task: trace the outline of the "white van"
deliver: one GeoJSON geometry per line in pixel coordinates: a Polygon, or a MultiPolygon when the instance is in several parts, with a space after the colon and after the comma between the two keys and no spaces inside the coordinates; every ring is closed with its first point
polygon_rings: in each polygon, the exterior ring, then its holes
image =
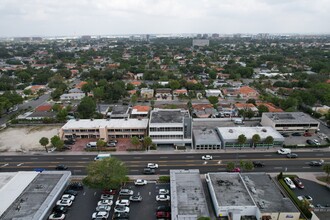
{"type": "Polygon", "coordinates": [[[106,158],[110,158],[111,156],[111,154],[98,154],[94,159],[95,161],[102,160],[106,158]]]}
{"type": "Polygon", "coordinates": [[[243,120],[241,119],[235,119],[234,122],[236,124],[244,124],[243,120]]]}
{"type": "Polygon", "coordinates": [[[291,153],[291,149],[285,148],[281,148],[283,149],[279,149],[277,152],[278,154],[287,155],[285,154],[290,154],[291,153]]]}
{"type": "Polygon", "coordinates": [[[97,146],[97,142],[90,142],[86,144],[86,148],[96,148],[97,146]]]}

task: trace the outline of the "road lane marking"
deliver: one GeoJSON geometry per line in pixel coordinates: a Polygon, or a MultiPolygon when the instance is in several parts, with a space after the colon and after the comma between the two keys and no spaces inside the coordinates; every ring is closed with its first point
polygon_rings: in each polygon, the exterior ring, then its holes
{"type": "Polygon", "coordinates": [[[61,160],[65,158],[55,158],[61,160]]]}
{"type": "Polygon", "coordinates": [[[194,156],[186,156],[186,158],[194,158],[194,156]]]}
{"type": "Polygon", "coordinates": [[[161,169],[158,171],[168,171],[168,169],[161,169]]]}
{"type": "Polygon", "coordinates": [[[9,165],[8,163],[5,164],[0,167],[5,167],[9,165]]]}
{"type": "Polygon", "coordinates": [[[270,154],[267,154],[263,156],[268,157],[274,156],[270,154]]]}
{"type": "Polygon", "coordinates": [[[132,157],[135,159],[142,159],[142,157],[132,157]]]}
{"type": "Polygon", "coordinates": [[[73,170],[74,174],[75,172],[79,172],[79,173],[83,171],[81,170],[73,170]]]}
{"type": "Polygon", "coordinates": [[[13,158],[4,158],[4,160],[13,160],[13,158]]]}
{"type": "Polygon", "coordinates": [[[274,167],[274,169],[283,169],[283,167],[274,167]]]}
{"type": "Polygon", "coordinates": [[[316,154],[316,156],[324,156],[324,154],[316,154]]]}
{"type": "Polygon", "coordinates": [[[30,160],[38,160],[40,158],[30,158],[30,160]]]}
{"type": "Polygon", "coordinates": [[[238,155],[238,157],[247,157],[247,155],[238,155]]]}
{"type": "Polygon", "coordinates": [[[16,166],[20,166],[24,164],[25,163],[21,163],[16,166]]]}
{"type": "Polygon", "coordinates": [[[80,159],[86,160],[90,160],[90,158],[83,157],[83,158],[80,159]]]}
{"type": "Polygon", "coordinates": [[[169,157],[165,156],[163,156],[159,158],[163,159],[167,159],[169,157]]]}
{"type": "Polygon", "coordinates": [[[132,170],[134,169],[130,170],[132,172],[136,172],[140,170],[132,170]]]}
{"type": "Polygon", "coordinates": [[[307,167],[301,167],[304,169],[310,169],[312,167],[309,166],[307,167]]]}

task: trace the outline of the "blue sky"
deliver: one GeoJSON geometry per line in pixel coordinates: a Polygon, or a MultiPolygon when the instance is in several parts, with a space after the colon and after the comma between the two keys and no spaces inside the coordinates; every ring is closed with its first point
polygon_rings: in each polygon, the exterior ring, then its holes
{"type": "Polygon", "coordinates": [[[17,36],[44,36],[67,35],[95,35],[165,33],[218,33],[222,34],[239,33],[330,33],[330,0],[0,0],[0,36],[4,37],[17,36]]]}

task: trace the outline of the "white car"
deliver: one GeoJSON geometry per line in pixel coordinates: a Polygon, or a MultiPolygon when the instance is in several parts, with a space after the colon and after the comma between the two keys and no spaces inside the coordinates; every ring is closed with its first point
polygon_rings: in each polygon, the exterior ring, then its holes
{"type": "Polygon", "coordinates": [[[170,196],[168,195],[157,195],[156,197],[156,201],[170,201],[170,196]]]}
{"type": "Polygon", "coordinates": [[[114,208],[114,212],[117,213],[129,213],[130,210],[129,207],[125,206],[117,206],[114,208]]]}
{"type": "Polygon", "coordinates": [[[147,181],[142,179],[138,179],[133,183],[136,185],[140,185],[138,186],[145,185],[147,184],[147,181]]]}
{"type": "Polygon", "coordinates": [[[129,206],[130,205],[130,201],[126,199],[120,199],[122,200],[117,200],[116,202],[116,206],[129,206]]]}
{"type": "Polygon", "coordinates": [[[155,169],[158,168],[158,164],[154,163],[148,163],[147,166],[149,168],[155,169]]]}
{"type": "Polygon", "coordinates": [[[68,194],[64,194],[63,196],[62,194],[62,199],[68,199],[74,201],[75,197],[75,196],[68,194]]]}
{"type": "Polygon", "coordinates": [[[61,213],[54,213],[50,215],[48,219],[51,220],[61,220],[65,219],[65,214],[61,213]]]}
{"type": "Polygon", "coordinates": [[[129,196],[134,194],[134,191],[129,189],[121,189],[119,193],[119,195],[125,196],[129,196]]]}
{"type": "Polygon", "coordinates": [[[288,186],[292,189],[295,189],[296,187],[292,180],[288,177],[285,177],[284,180],[288,186]]]}
{"type": "Polygon", "coordinates": [[[72,204],[72,200],[66,199],[60,199],[62,200],[58,200],[56,204],[56,205],[63,206],[71,206],[72,204]]]}
{"type": "Polygon", "coordinates": [[[100,205],[96,207],[96,211],[101,212],[99,211],[103,211],[110,212],[111,208],[111,206],[107,205],[100,205]]]}
{"type": "Polygon", "coordinates": [[[106,199],[104,200],[100,200],[97,204],[98,206],[103,205],[107,205],[111,206],[113,204],[113,200],[106,199]]]}
{"type": "Polygon", "coordinates": [[[285,154],[290,154],[291,153],[291,149],[283,148],[281,150],[280,148],[277,152],[278,154],[287,155],[285,154]]]}
{"type": "Polygon", "coordinates": [[[211,160],[214,158],[210,155],[204,155],[203,157],[202,155],[202,160],[211,160]]]}
{"type": "Polygon", "coordinates": [[[103,211],[99,212],[94,212],[92,215],[92,219],[100,218],[103,219],[107,219],[109,216],[109,212],[103,211]]]}
{"type": "Polygon", "coordinates": [[[311,140],[317,145],[320,145],[320,142],[316,139],[311,140]]]}
{"type": "Polygon", "coordinates": [[[159,189],[159,193],[160,195],[164,195],[169,194],[169,190],[165,189],[159,189]]]}
{"type": "Polygon", "coordinates": [[[109,199],[112,200],[114,196],[109,194],[101,194],[101,200],[109,199]]]}

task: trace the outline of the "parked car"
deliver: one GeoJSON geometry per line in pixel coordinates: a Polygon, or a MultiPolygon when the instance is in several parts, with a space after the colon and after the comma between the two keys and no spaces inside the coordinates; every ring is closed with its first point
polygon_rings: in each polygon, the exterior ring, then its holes
{"type": "Polygon", "coordinates": [[[297,187],[295,185],[289,177],[285,177],[284,180],[287,185],[292,189],[295,189],[297,187]]]}
{"type": "Polygon", "coordinates": [[[320,143],[317,139],[313,139],[313,141],[316,145],[320,145],[320,143]]]}
{"type": "Polygon", "coordinates": [[[111,208],[111,206],[109,205],[100,205],[96,207],[96,211],[99,211],[97,212],[102,211],[110,212],[111,208]]]}
{"type": "Polygon", "coordinates": [[[54,168],[57,170],[66,170],[69,168],[65,165],[61,164],[62,165],[58,165],[54,168]]]}
{"type": "Polygon", "coordinates": [[[108,199],[112,200],[114,197],[114,195],[106,194],[101,194],[101,200],[108,199]]]}
{"type": "Polygon", "coordinates": [[[290,135],[294,136],[302,136],[302,134],[298,132],[295,132],[290,135]]]}
{"type": "Polygon", "coordinates": [[[148,168],[144,168],[143,173],[145,174],[149,174],[147,175],[151,174],[149,175],[154,174],[155,174],[155,169],[148,168]]]}
{"type": "Polygon", "coordinates": [[[157,211],[165,211],[170,212],[171,211],[171,207],[166,205],[161,205],[157,207],[157,211]]]}
{"type": "Polygon", "coordinates": [[[288,158],[297,158],[298,156],[298,155],[294,153],[290,153],[285,156],[288,158]]]}
{"type": "Polygon", "coordinates": [[[64,206],[57,205],[51,210],[55,213],[66,213],[68,209],[66,208],[68,207],[64,206]]]}
{"type": "Polygon", "coordinates": [[[170,196],[168,195],[157,195],[156,197],[156,201],[170,201],[170,196]]]}
{"type": "Polygon", "coordinates": [[[69,199],[73,201],[75,200],[75,196],[68,194],[64,194],[64,196],[63,194],[61,198],[64,199],[69,199]]]}
{"type": "Polygon", "coordinates": [[[231,170],[227,170],[227,172],[239,172],[237,173],[241,172],[241,169],[239,167],[235,167],[235,168],[231,170]]]}
{"type": "Polygon", "coordinates": [[[129,206],[130,205],[130,201],[126,199],[120,199],[122,200],[117,200],[116,202],[116,206],[129,206]]]}
{"type": "Polygon", "coordinates": [[[212,155],[204,155],[203,157],[202,155],[202,160],[212,160],[213,159],[212,155]]]}
{"type": "Polygon", "coordinates": [[[77,190],[82,190],[84,188],[82,183],[78,182],[71,182],[68,187],[68,189],[77,190]]]}
{"type": "Polygon", "coordinates": [[[303,135],[303,136],[308,137],[312,136],[312,134],[308,132],[305,132],[303,135]]]}
{"type": "Polygon", "coordinates": [[[68,189],[64,191],[64,194],[69,194],[70,195],[77,196],[78,194],[78,192],[74,190],[73,190],[68,189]]]}
{"type": "Polygon", "coordinates": [[[103,211],[99,211],[101,212],[94,212],[92,215],[92,219],[100,218],[103,219],[108,219],[109,215],[109,212],[103,211]]]}
{"type": "Polygon", "coordinates": [[[294,177],[293,180],[294,183],[298,188],[303,189],[304,187],[303,183],[302,182],[298,177],[294,177]]]}
{"type": "Polygon", "coordinates": [[[106,146],[109,147],[116,147],[116,143],[114,142],[107,142],[106,146]]]}
{"type": "Polygon", "coordinates": [[[103,189],[102,193],[105,194],[115,195],[116,194],[116,190],[112,189],[103,189]]]}
{"type": "Polygon", "coordinates": [[[116,212],[118,213],[114,213],[113,219],[121,219],[119,220],[129,219],[129,214],[128,213],[124,213],[116,212]]]}
{"type": "Polygon", "coordinates": [[[133,202],[138,202],[142,201],[142,196],[138,195],[133,196],[135,195],[131,196],[130,195],[129,200],[133,202]]]}
{"type": "Polygon", "coordinates": [[[147,181],[142,179],[138,179],[133,183],[138,186],[145,185],[147,184],[147,181]]]}
{"type": "Polygon", "coordinates": [[[165,195],[169,194],[169,190],[167,189],[159,189],[159,194],[161,195],[165,195]]]}
{"type": "Polygon", "coordinates": [[[61,220],[65,219],[65,214],[61,213],[54,213],[50,215],[48,219],[51,220],[61,220]]]}
{"type": "Polygon", "coordinates": [[[169,212],[161,211],[157,211],[156,214],[156,218],[163,218],[167,219],[171,218],[171,213],[169,212]]]}
{"type": "Polygon", "coordinates": [[[321,161],[310,161],[309,164],[311,166],[322,166],[324,162],[324,160],[319,160],[321,161]]]}
{"type": "Polygon", "coordinates": [[[107,205],[111,206],[113,204],[113,200],[107,199],[103,199],[105,200],[100,200],[97,204],[98,206],[103,205],[107,205]]]}
{"type": "Polygon", "coordinates": [[[114,212],[117,213],[129,213],[130,210],[129,207],[125,206],[117,206],[114,208],[114,212]]]}
{"type": "Polygon", "coordinates": [[[72,139],[66,139],[68,140],[64,140],[64,144],[70,145],[74,145],[75,143],[76,142],[72,139]]]}
{"type": "Polygon", "coordinates": [[[287,133],[282,133],[280,134],[284,137],[288,137],[291,136],[287,133]]]}
{"type": "Polygon", "coordinates": [[[124,196],[130,196],[134,194],[133,190],[127,189],[121,189],[119,193],[119,195],[124,196]]]}
{"type": "Polygon", "coordinates": [[[253,166],[256,167],[263,167],[266,165],[262,162],[258,161],[253,161],[253,166]]]}
{"type": "Polygon", "coordinates": [[[148,163],[147,166],[149,168],[155,169],[158,168],[158,164],[154,163],[148,163]]]}
{"type": "Polygon", "coordinates": [[[56,203],[56,205],[61,206],[71,206],[72,204],[72,200],[68,199],[60,199],[62,200],[58,200],[56,203]]]}
{"type": "Polygon", "coordinates": [[[306,139],[306,143],[310,145],[320,145],[319,141],[315,139],[311,140],[312,139],[308,139],[307,141],[306,139]]]}
{"type": "Polygon", "coordinates": [[[291,153],[291,149],[285,148],[281,148],[283,149],[279,149],[277,152],[278,154],[282,154],[283,155],[291,153]]]}

